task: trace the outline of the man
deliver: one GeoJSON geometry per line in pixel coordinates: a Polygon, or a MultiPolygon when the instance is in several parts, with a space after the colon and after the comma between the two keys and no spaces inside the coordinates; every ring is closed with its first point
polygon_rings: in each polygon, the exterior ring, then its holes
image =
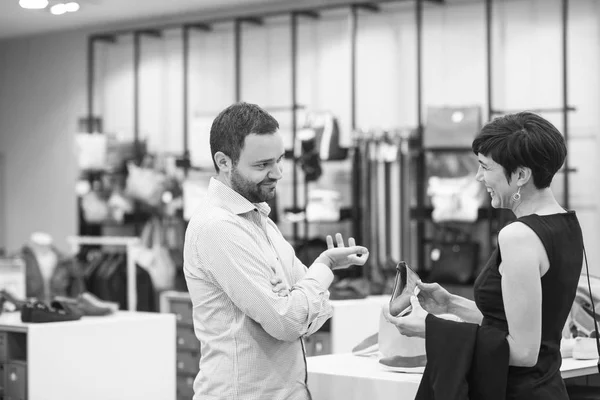
{"type": "Polygon", "coordinates": [[[277,183],[282,177],[284,147],[278,123],[273,117],[254,104],[237,103],[223,110],[213,122],[210,133],[210,148],[217,174],[209,183],[208,194],[190,221],[186,233],[184,252],[184,271],[193,306],[194,328],[201,345],[200,370],[194,382],[195,399],[292,400],[311,398],[306,384],[307,374],[302,337],[316,332],[332,314],[328,289],[333,279],[332,269],[364,264],[368,257],[368,249],[356,245],[351,237],[346,248],[341,234],[336,234],[337,248],[331,237],[327,237],[328,247],[308,269],[295,255],[292,247],[268,217],[270,210],[266,202],[274,197],[277,183]]]}

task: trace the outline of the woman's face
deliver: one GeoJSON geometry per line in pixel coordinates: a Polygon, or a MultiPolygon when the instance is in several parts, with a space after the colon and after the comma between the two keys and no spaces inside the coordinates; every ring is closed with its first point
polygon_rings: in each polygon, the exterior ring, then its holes
{"type": "MultiPolygon", "coordinates": [[[[516,184],[509,184],[506,177],[504,169],[501,165],[495,162],[491,157],[487,157],[480,153],[478,155],[479,167],[476,176],[476,180],[484,184],[491,197],[491,205],[495,208],[506,208],[511,209],[512,202],[511,197],[517,190],[516,184]]],[[[515,182],[517,179],[511,179],[511,182],[515,182]]]]}

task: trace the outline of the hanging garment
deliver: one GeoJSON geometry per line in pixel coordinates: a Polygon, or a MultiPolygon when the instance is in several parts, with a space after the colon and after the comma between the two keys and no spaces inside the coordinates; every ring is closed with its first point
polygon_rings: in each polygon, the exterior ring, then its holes
{"type": "Polygon", "coordinates": [[[35,252],[30,246],[26,245],[21,250],[20,255],[25,262],[26,278],[26,296],[45,300],[57,295],[74,297],[85,291],[85,284],[83,278],[83,274],[79,262],[73,257],[66,256],[55,247],[51,245],[51,250],[56,258],[56,265],[46,282],[42,273],[38,259],[35,252]]]}
{"type": "Polygon", "coordinates": [[[159,206],[162,202],[162,196],[166,187],[167,178],[164,174],[153,169],[140,167],[131,162],[127,163],[128,176],[127,176],[125,192],[129,197],[154,207],[159,206]]]}
{"type": "Polygon", "coordinates": [[[336,117],[331,112],[307,112],[306,119],[304,125],[301,129],[302,132],[308,130],[313,131],[314,145],[315,150],[318,154],[320,160],[326,161],[333,160],[343,160],[347,158],[349,150],[341,145],[339,123],[336,117]]]}
{"type": "MultiPolygon", "coordinates": [[[[119,308],[123,310],[127,309],[127,264],[125,254],[119,253],[109,254],[102,255],[98,260],[93,260],[86,270],[86,284],[90,292],[105,301],[116,302],[119,304],[119,308]]],[[[152,280],[148,271],[136,264],[137,311],[157,311],[156,294],[152,280]]]]}
{"type": "Polygon", "coordinates": [[[310,182],[318,180],[322,174],[321,159],[318,151],[316,133],[313,129],[304,129],[298,133],[299,146],[298,144],[297,148],[300,154],[296,156],[298,164],[304,173],[306,182],[310,182]]]}

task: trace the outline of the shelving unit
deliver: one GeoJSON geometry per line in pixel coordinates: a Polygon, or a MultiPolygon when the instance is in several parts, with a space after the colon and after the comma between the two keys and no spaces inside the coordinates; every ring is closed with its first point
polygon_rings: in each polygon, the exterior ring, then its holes
{"type": "Polygon", "coordinates": [[[134,246],[138,245],[140,241],[138,237],[110,237],[104,236],[100,237],[90,236],[92,237],[80,236],[71,236],[67,238],[67,242],[72,246],[72,250],[76,253],[81,245],[119,246],[125,246],[127,266],[127,309],[134,312],[137,308],[137,288],[136,265],[133,255],[134,251],[134,246]]]}
{"type": "MultiPolygon", "coordinates": [[[[416,226],[415,233],[417,244],[416,248],[417,254],[415,260],[418,265],[423,265],[426,258],[425,252],[427,239],[425,229],[425,223],[429,220],[431,213],[431,208],[425,207],[426,193],[425,183],[426,179],[425,156],[427,149],[423,149],[423,127],[421,90],[422,80],[421,70],[422,60],[421,52],[422,22],[422,5],[417,0],[417,39],[419,44],[417,48],[417,83],[418,125],[420,133],[416,139],[410,145],[416,153],[416,207],[411,208],[411,219],[415,220],[416,226]]],[[[561,20],[562,36],[561,40],[562,56],[562,74],[561,78],[563,90],[562,103],[559,107],[537,108],[528,109],[530,111],[541,113],[561,113],[563,118],[562,132],[568,147],[569,135],[569,114],[577,109],[569,104],[568,97],[568,0],[561,0],[561,20]]],[[[495,107],[493,99],[493,77],[492,20],[493,0],[485,0],[485,20],[486,40],[485,55],[486,59],[487,111],[487,117],[490,121],[493,117],[523,110],[503,110],[495,107]]],[[[513,218],[510,212],[495,209],[490,206],[479,209],[478,221],[486,221],[488,225],[488,245],[491,251],[495,246],[495,236],[498,230],[513,218]]],[[[563,196],[562,205],[568,209],[570,204],[569,199],[569,175],[577,170],[571,168],[567,156],[564,166],[561,170],[563,181],[563,196]]],[[[456,151],[456,149],[436,149],[436,151],[456,151]]],[[[470,151],[469,148],[462,151],[470,151]]]]}
{"type": "MultiPolygon", "coordinates": [[[[570,113],[576,111],[575,107],[569,104],[568,89],[568,64],[569,0],[561,0],[561,44],[562,56],[561,61],[562,69],[562,73],[560,78],[562,83],[562,94],[561,105],[557,107],[533,108],[528,110],[537,113],[558,113],[562,114],[563,120],[562,132],[568,148],[570,134],[569,129],[569,117],[570,113]]],[[[498,116],[522,110],[502,110],[495,107],[493,101],[493,78],[492,23],[493,0],[485,0],[486,48],[488,119],[492,119],[493,116],[498,116]]],[[[562,206],[569,210],[570,202],[570,192],[569,188],[570,182],[569,174],[577,171],[570,167],[569,158],[567,154],[563,168],[558,172],[562,172],[563,178],[563,197],[562,206]]]]}
{"type": "MultiPolygon", "coordinates": [[[[188,84],[189,66],[189,35],[191,30],[210,31],[215,23],[234,21],[235,100],[241,100],[241,28],[243,24],[262,25],[264,18],[290,14],[291,49],[290,53],[291,67],[291,102],[289,109],[292,113],[292,124],[294,144],[297,132],[297,112],[302,106],[298,104],[296,87],[297,83],[297,44],[298,36],[297,29],[299,18],[303,17],[315,19],[319,18],[321,11],[348,8],[350,12],[350,31],[351,61],[349,66],[351,70],[350,93],[351,93],[350,106],[351,131],[356,129],[356,44],[359,11],[378,12],[381,4],[407,1],[405,0],[373,0],[364,2],[354,1],[293,9],[268,13],[243,15],[211,20],[196,21],[128,30],[122,30],[93,34],[88,37],[88,87],[87,110],[88,132],[92,133],[92,124],[95,114],[93,101],[94,97],[95,47],[98,43],[115,43],[119,35],[134,34],[134,67],[135,71],[134,88],[134,131],[136,144],[139,139],[139,97],[138,99],[140,44],[141,37],[146,36],[160,38],[162,29],[181,28],[183,45],[183,110],[184,126],[182,134],[183,148],[181,163],[185,170],[186,175],[191,167],[189,152],[188,101],[189,93],[188,84]]],[[[416,10],[418,61],[418,78],[417,101],[421,103],[421,73],[420,69],[422,9],[423,2],[443,4],[444,0],[414,0],[416,10]]],[[[350,215],[353,222],[352,234],[360,244],[363,239],[363,228],[361,224],[361,210],[357,203],[358,185],[354,185],[352,205],[349,210],[343,210],[343,215],[350,215]]],[[[299,212],[299,193],[300,179],[294,158],[294,168],[292,169],[293,193],[291,209],[299,212]]],[[[292,242],[299,243],[299,223],[293,223],[292,242]]],[[[354,170],[350,172],[355,179],[359,177],[359,171],[354,170]]],[[[304,222],[305,238],[308,228],[308,224],[304,222]]],[[[421,126],[421,112],[419,108],[419,126],[421,126]]]]}

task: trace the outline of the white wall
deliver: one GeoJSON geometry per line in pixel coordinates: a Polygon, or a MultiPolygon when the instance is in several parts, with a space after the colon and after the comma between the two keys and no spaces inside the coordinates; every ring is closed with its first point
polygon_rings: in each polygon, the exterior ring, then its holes
{"type": "Polygon", "coordinates": [[[48,36],[0,42],[0,148],[5,157],[5,232],[7,249],[13,251],[19,248],[27,239],[32,232],[37,230],[51,233],[59,247],[65,247],[65,237],[76,232],[77,211],[74,190],[76,175],[73,136],[77,119],[85,111],[85,35],[61,34],[48,36]]]}
{"type": "Polygon", "coordinates": [[[5,249],[6,244],[5,233],[6,224],[5,219],[5,195],[4,190],[5,192],[4,185],[5,187],[4,178],[5,170],[4,155],[0,152],[0,250],[5,249]]]}
{"type": "MultiPolygon", "coordinates": [[[[85,33],[74,33],[0,42],[0,147],[7,156],[7,244],[10,249],[22,243],[32,229],[51,231],[58,239],[75,231],[75,201],[72,188],[75,177],[75,165],[69,147],[76,119],[85,111],[85,33]]],[[[535,108],[561,105],[560,0],[509,0],[497,3],[494,10],[494,106],[500,108],[535,108]]],[[[384,5],[382,14],[360,13],[357,68],[357,120],[359,127],[402,127],[416,124],[416,81],[414,7],[409,2],[384,5]]],[[[600,149],[597,131],[600,88],[598,74],[599,1],[583,0],[570,3],[569,102],[579,109],[569,118],[571,166],[578,168],[571,181],[571,206],[580,214],[592,269],[600,275],[600,252],[595,245],[600,238],[600,215],[596,198],[600,195],[594,172],[600,167],[594,153],[600,149]]],[[[425,4],[423,40],[423,100],[425,105],[450,105],[479,104],[486,109],[485,25],[483,0],[450,0],[444,6],[425,4]]],[[[325,12],[320,20],[301,19],[298,50],[298,102],[317,109],[329,109],[339,116],[346,141],[350,141],[350,53],[348,9],[325,12]]],[[[182,78],[180,30],[169,30],[162,39],[142,38],[141,106],[140,128],[142,136],[148,137],[151,149],[181,150],[182,115],[181,86],[182,78]]],[[[207,143],[208,128],[214,114],[234,100],[233,39],[232,23],[217,24],[211,33],[192,31],[189,106],[192,156],[210,165],[207,143]]],[[[242,99],[268,106],[285,106],[291,103],[288,17],[267,18],[265,27],[243,25],[242,99]]],[[[124,138],[133,136],[133,107],[132,36],[120,38],[116,45],[99,46],[96,106],[105,119],[105,129],[124,138]]],[[[277,113],[283,129],[290,127],[290,113],[277,113]]],[[[558,175],[554,187],[560,200],[563,178],[558,175]]],[[[560,114],[547,115],[562,130],[560,114]]]]}

